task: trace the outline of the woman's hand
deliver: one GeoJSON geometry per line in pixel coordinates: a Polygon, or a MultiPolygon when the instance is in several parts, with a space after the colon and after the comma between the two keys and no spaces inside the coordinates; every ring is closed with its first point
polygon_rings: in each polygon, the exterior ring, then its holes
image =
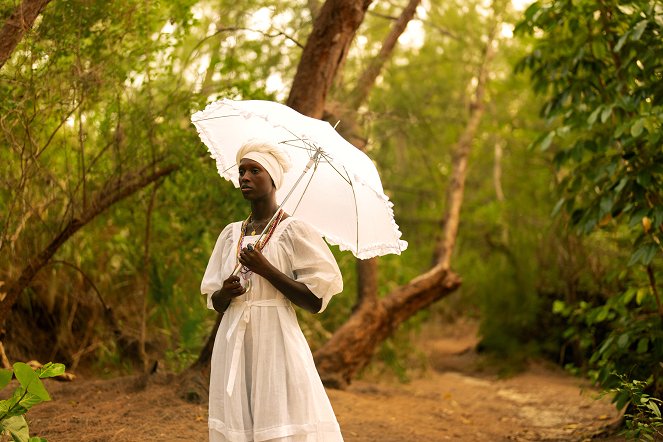
{"type": "Polygon", "coordinates": [[[261,252],[250,244],[241,250],[239,257],[239,262],[253,272],[261,276],[266,277],[273,268],[271,264],[261,252]]]}
{"type": "Polygon", "coordinates": [[[291,278],[283,273],[270,263],[260,251],[255,249],[252,245],[249,245],[240,252],[239,262],[250,270],[266,279],[287,298],[295,304],[313,313],[319,312],[322,305],[322,300],[313,294],[306,285],[291,278]]]}
{"type": "Polygon", "coordinates": [[[221,289],[212,294],[212,301],[214,309],[219,312],[224,312],[234,297],[242,295],[245,291],[240,282],[240,277],[232,275],[224,281],[221,289]]]}

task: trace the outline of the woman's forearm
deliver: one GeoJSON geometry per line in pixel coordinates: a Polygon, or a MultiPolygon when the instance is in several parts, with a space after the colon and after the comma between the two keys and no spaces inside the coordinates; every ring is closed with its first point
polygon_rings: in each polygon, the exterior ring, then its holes
{"type": "Polygon", "coordinates": [[[232,301],[232,297],[222,293],[222,290],[218,290],[211,295],[211,297],[213,306],[216,311],[220,313],[224,313],[232,301]]]}
{"type": "Polygon", "coordinates": [[[270,282],[273,286],[287,297],[291,302],[304,309],[312,313],[318,313],[322,307],[322,300],[312,293],[308,287],[304,284],[294,280],[283,273],[271,264],[268,269],[261,275],[270,282]]]}

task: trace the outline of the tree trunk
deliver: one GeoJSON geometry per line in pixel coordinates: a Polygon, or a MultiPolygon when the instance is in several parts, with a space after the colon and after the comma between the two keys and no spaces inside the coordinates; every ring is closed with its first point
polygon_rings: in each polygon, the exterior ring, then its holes
{"type": "Polygon", "coordinates": [[[502,181],[503,148],[501,142],[496,142],[494,148],[493,182],[494,183],[496,199],[500,208],[500,214],[502,229],[501,236],[501,240],[505,247],[509,245],[509,228],[508,224],[504,219],[504,205],[505,198],[503,190],[502,181]]]}
{"type": "Polygon", "coordinates": [[[490,32],[482,64],[478,73],[478,82],[473,101],[470,107],[470,115],[464,131],[458,141],[452,167],[452,174],[447,191],[447,201],[442,234],[436,250],[434,266],[427,272],[415,278],[407,284],[398,288],[383,299],[377,299],[373,302],[363,302],[347,322],[337,330],[329,341],[313,355],[318,371],[325,385],[335,388],[345,388],[356,373],[368,364],[377,346],[415,313],[453,292],[461,285],[461,278],[450,270],[450,262],[457,234],[463,197],[469,151],[484,110],[484,98],[486,82],[488,77],[488,66],[493,54],[492,43],[494,32],[490,32]]]}
{"type": "Polygon", "coordinates": [[[353,312],[357,310],[361,305],[363,303],[373,304],[378,301],[377,292],[378,294],[378,261],[376,257],[364,260],[356,259],[357,279],[357,300],[355,305],[353,308],[353,312]]]}
{"type": "Polygon", "coordinates": [[[19,42],[21,41],[25,33],[32,28],[35,20],[44,8],[52,0],[23,0],[16,8],[9,18],[5,22],[0,30],[0,69],[11,56],[19,42]]]}
{"type": "Polygon", "coordinates": [[[455,245],[460,219],[460,211],[462,206],[467,165],[470,149],[480,122],[485,110],[484,98],[486,85],[488,78],[488,67],[494,54],[492,45],[494,37],[494,30],[491,30],[485,49],[483,59],[477,76],[478,80],[473,99],[470,105],[470,115],[464,130],[457,143],[453,158],[451,175],[446,198],[446,213],[442,222],[443,227],[441,236],[437,240],[434,257],[434,262],[439,263],[448,268],[450,264],[452,252],[455,245]]]}
{"type": "MultiPolygon", "coordinates": [[[[148,173],[143,170],[133,173],[126,174],[118,179],[110,180],[90,203],[78,218],[73,218],[66,224],[55,238],[38,254],[31,259],[21,272],[18,278],[7,283],[5,293],[0,293],[0,324],[4,323],[10,312],[12,307],[23,290],[28,287],[35,275],[43,268],[62,245],[81,228],[91,221],[115,203],[133,194],[159,179],[172,173],[178,169],[178,165],[170,165],[148,173]]],[[[148,168],[152,170],[152,165],[148,168]]]]}
{"type": "Polygon", "coordinates": [[[372,0],[327,0],[320,10],[314,22],[313,29],[304,48],[287,102],[287,105],[305,115],[315,118],[322,118],[327,95],[339,68],[347,54],[351,42],[359,26],[364,19],[365,13],[372,0]]]}
{"type": "Polygon", "coordinates": [[[149,364],[148,355],[146,350],[148,311],[150,280],[150,245],[152,229],[152,215],[156,199],[157,190],[163,181],[156,181],[153,186],[146,213],[145,229],[143,249],[143,266],[141,274],[142,281],[142,302],[140,328],[139,348],[139,352],[143,367],[143,374],[147,374],[149,369],[149,364]]]}
{"type": "MultiPolygon", "coordinates": [[[[380,301],[377,297],[377,259],[358,262],[358,302],[351,317],[315,355],[316,363],[322,378],[326,385],[342,389],[357,372],[369,362],[375,348],[391,334],[400,323],[431,303],[460,286],[460,278],[446,269],[438,268],[426,274],[424,278],[417,278],[394,292],[389,300],[380,301]],[[418,298],[412,294],[419,294],[418,298]]],[[[369,65],[361,76],[357,86],[350,95],[349,110],[337,109],[343,115],[345,122],[344,127],[350,128],[351,134],[343,134],[361,150],[365,147],[364,139],[356,133],[359,126],[356,121],[356,112],[366,100],[380,72],[394,49],[399,38],[414,15],[420,0],[411,0],[396,21],[383,43],[379,54],[369,65]]],[[[303,107],[305,114],[308,108],[319,112],[319,107],[303,107]]],[[[291,91],[291,97],[298,96],[291,91]]],[[[320,117],[317,113],[311,116],[320,117]]],[[[293,92],[297,84],[293,85],[293,92]]]]}

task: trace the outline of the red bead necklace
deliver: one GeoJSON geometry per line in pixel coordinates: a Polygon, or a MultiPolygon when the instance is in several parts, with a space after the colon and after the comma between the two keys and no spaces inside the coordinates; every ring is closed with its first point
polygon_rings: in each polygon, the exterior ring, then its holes
{"type": "MultiPolygon", "coordinates": [[[[261,251],[271,238],[276,228],[284,217],[285,213],[281,208],[276,216],[272,218],[267,227],[267,233],[262,234],[254,246],[254,249],[261,251]]],[[[238,265],[239,263],[239,256],[243,247],[243,242],[246,235],[246,228],[252,216],[251,213],[248,218],[242,222],[240,237],[238,241],[236,255],[238,265]]],[[[249,279],[252,273],[246,266],[242,266],[240,274],[245,280],[249,279]]]]}

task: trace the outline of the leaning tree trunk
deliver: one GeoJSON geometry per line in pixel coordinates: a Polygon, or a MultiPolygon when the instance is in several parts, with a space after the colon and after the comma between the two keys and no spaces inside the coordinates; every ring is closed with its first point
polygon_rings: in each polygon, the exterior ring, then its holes
{"type": "Polygon", "coordinates": [[[343,388],[348,385],[355,374],[369,363],[377,346],[392,333],[405,321],[421,310],[456,290],[461,284],[461,278],[450,269],[450,263],[457,234],[463,198],[468,156],[480,121],[484,111],[484,96],[488,73],[488,66],[493,54],[492,41],[494,35],[491,31],[477,77],[478,82],[470,109],[469,119],[463,132],[456,145],[452,168],[452,176],[447,191],[443,232],[436,248],[436,262],[430,270],[393,291],[384,299],[371,299],[371,302],[362,302],[349,320],[338,329],[327,343],[313,355],[320,375],[325,385],[336,388],[343,388]]]}
{"type": "Polygon", "coordinates": [[[338,329],[327,343],[314,354],[315,362],[323,383],[329,387],[342,389],[348,385],[355,374],[369,362],[377,346],[393,333],[399,325],[422,309],[427,307],[447,294],[451,293],[460,286],[461,280],[455,273],[438,265],[427,272],[415,278],[407,284],[396,289],[386,298],[378,300],[373,303],[363,301],[347,322],[338,329]]]}
{"type": "Polygon", "coordinates": [[[44,8],[52,0],[23,0],[15,9],[11,15],[5,22],[0,29],[0,69],[10,57],[18,44],[22,39],[26,32],[30,30],[38,16],[44,8]]]}

